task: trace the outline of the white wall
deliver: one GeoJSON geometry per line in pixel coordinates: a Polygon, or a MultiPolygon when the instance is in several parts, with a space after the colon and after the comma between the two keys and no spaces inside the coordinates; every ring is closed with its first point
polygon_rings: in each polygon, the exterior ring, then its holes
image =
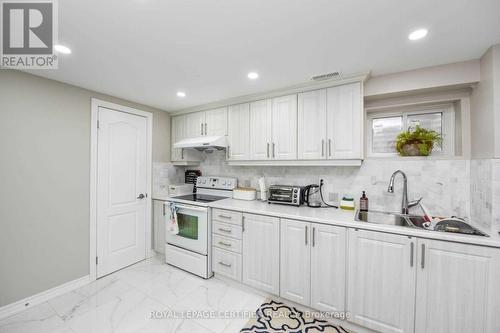
{"type": "Polygon", "coordinates": [[[13,70],[0,70],[0,173],[2,181],[0,187],[0,307],[89,274],[89,221],[90,129],[91,97],[97,98],[136,108],[153,113],[153,161],[158,162],[168,162],[170,157],[170,118],[168,113],[76,87],[13,70]]]}

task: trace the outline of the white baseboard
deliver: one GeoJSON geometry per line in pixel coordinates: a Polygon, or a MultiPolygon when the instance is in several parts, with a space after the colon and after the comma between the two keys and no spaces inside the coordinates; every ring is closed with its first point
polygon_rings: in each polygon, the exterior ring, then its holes
{"type": "Polygon", "coordinates": [[[2,307],[0,307],[0,320],[15,314],[33,306],[40,304],[50,299],[71,291],[83,286],[90,282],[90,276],[88,275],[68,282],[50,289],[15,302],[2,307]]]}

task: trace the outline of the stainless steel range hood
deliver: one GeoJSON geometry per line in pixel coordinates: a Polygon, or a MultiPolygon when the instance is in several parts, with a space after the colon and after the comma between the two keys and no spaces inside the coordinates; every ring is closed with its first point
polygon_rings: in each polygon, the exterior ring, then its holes
{"type": "Polygon", "coordinates": [[[174,143],[173,148],[193,148],[199,150],[203,150],[207,149],[214,148],[218,150],[226,149],[227,145],[227,136],[206,136],[194,138],[184,139],[174,143]]]}

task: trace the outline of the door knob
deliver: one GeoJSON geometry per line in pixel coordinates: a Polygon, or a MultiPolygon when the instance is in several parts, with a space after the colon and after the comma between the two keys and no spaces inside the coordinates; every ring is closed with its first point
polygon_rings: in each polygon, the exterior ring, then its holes
{"type": "Polygon", "coordinates": [[[145,195],[141,193],[142,194],[138,194],[140,195],[136,198],[139,199],[144,199],[145,197],[145,195]]]}

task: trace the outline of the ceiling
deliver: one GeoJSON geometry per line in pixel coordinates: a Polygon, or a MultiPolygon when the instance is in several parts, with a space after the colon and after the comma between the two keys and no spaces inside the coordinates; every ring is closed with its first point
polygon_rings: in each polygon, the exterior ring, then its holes
{"type": "Polygon", "coordinates": [[[314,75],[335,71],[347,74],[369,71],[376,75],[478,58],[492,45],[500,42],[500,0],[421,0],[411,1],[389,0],[148,0],[59,0],[59,42],[72,48],[72,55],[61,55],[58,70],[30,71],[35,74],[170,111],[238,96],[261,92],[304,82],[314,75]],[[426,27],[430,32],[425,39],[411,42],[406,38],[413,29],[426,27]],[[260,73],[259,79],[252,81],[246,77],[251,70],[260,73]],[[185,91],[187,95],[184,99],[176,96],[178,90],[185,91]]]}

